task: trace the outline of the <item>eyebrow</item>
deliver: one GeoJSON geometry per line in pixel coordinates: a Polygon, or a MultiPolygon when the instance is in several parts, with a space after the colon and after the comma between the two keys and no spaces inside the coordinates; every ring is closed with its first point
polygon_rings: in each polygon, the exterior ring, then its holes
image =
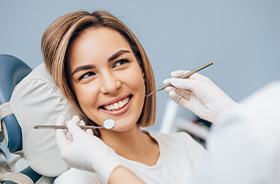
{"type": "Polygon", "coordinates": [[[84,66],[80,66],[76,68],[75,69],[72,73],[71,75],[73,76],[74,74],[78,72],[83,70],[87,70],[95,68],[95,66],[93,65],[82,65],[84,66]]]}
{"type": "MultiPolygon", "coordinates": [[[[131,51],[127,50],[120,50],[118,51],[108,58],[107,61],[109,62],[117,58],[123,54],[125,53],[129,53],[131,51]]],[[[95,65],[82,65],[84,66],[80,66],[76,68],[75,69],[72,73],[71,75],[73,76],[74,74],[78,72],[83,70],[87,70],[95,68],[95,65]]]]}
{"type": "Polygon", "coordinates": [[[119,50],[119,51],[115,53],[111,56],[108,58],[108,62],[109,62],[119,57],[120,56],[125,53],[129,53],[131,51],[127,50],[119,50]]]}

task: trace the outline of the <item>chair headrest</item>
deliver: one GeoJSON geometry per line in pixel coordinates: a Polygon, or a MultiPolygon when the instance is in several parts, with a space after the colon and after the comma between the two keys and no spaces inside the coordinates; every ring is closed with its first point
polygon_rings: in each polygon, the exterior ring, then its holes
{"type": "Polygon", "coordinates": [[[31,72],[31,68],[22,61],[19,59],[13,56],[0,54],[0,66],[1,70],[0,75],[0,82],[1,86],[0,93],[0,103],[4,103],[9,101],[10,99],[15,86],[27,75],[31,72]]]}
{"type": "Polygon", "coordinates": [[[59,150],[56,143],[55,136],[55,130],[51,129],[34,129],[34,125],[55,124],[56,120],[59,115],[64,115],[67,119],[71,119],[72,116],[76,114],[70,102],[64,97],[59,89],[54,82],[52,77],[46,69],[45,65],[42,63],[37,67],[14,88],[10,102],[10,106],[20,125],[22,130],[23,142],[22,140],[24,158],[25,158],[33,170],[41,174],[47,176],[57,176],[69,168],[69,167],[60,156],[59,150]]]}

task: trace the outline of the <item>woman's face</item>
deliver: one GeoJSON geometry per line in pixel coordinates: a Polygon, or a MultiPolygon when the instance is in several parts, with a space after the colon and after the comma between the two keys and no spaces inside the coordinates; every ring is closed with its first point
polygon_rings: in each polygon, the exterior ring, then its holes
{"type": "Polygon", "coordinates": [[[104,120],[110,118],[114,120],[116,124],[113,130],[121,132],[128,130],[134,126],[140,116],[144,102],[145,94],[144,75],[128,43],[124,37],[116,31],[108,28],[88,28],[71,43],[68,53],[68,60],[70,63],[70,72],[73,89],[82,110],[88,117],[98,125],[102,126],[104,120]]]}

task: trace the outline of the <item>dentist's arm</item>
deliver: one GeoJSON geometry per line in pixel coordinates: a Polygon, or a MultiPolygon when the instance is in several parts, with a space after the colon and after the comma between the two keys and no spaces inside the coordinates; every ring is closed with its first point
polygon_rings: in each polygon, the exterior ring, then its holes
{"type": "Polygon", "coordinates": [[[224,92],[208,78],[204,76],[197,73],[192,75],[189,79],[180,79],[178,78],[189,71],[185,71],[181,70],[180,71],[172,72],[171,74],[172,78],[164,81],[164,83],[170,82],[173,86],[165,88],[165,90],[174,101],[180,105],[188,109],[201,118],[211,122],[215,123],[219,117],[233,107],[238,104],[234,101],[224,92]]]}
{"type": "MultiPolygon", "coordinates": [[[[101,140],[98,137],[94,136],[91,130],[83,131],[78,125],[83,123],[78,116],[74,116],[67,124],[68,131],[70,132],[70,135],[66,135],[66,133],[61,129],[56,130],[56,138],[59,149],[62,157],[67,163],[71,167],[92,172],[96,172],[101,175],[101,177],[105,179],[107,183],[112,184],[130,183],[141,184],[145,183],[139,179],[135,174],[128,169],[122,165],[118,155],[116,154],[114,150],[109,147],[101,140]]],[[[65,120],[63,116],[58,118],[56,125],[65,125],[65,120]]]]}

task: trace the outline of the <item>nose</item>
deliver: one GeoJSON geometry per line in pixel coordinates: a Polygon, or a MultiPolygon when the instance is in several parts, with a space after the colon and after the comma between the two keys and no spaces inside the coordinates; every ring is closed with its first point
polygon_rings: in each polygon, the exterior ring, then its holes
{"type": "Polygon", "coordinates": [[[102,79],[102,84],[100,89],[102,93],[107,94],[112,94],[116,93],[121,86],[121,82],[120,81],[117,77],[118,76],[114,76],[114,74],[109,72],[105,74],[104,74],[102,78],[103,80],[102,79]]]}

